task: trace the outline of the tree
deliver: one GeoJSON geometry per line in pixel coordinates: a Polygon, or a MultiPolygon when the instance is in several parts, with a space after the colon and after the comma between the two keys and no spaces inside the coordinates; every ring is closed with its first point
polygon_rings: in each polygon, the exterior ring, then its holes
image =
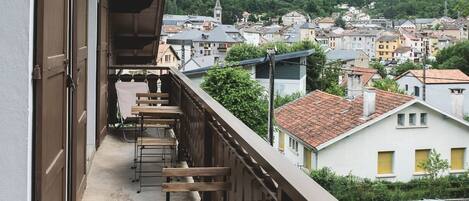
{"type": "Polygon", "coordinates": [[[307,58],[307,67],[306,71],[307,77],[306,85],[307,91],[312,91],[318,89],[324,90],[326,88],[321,88],[322,83],[321,80],[321,75],[325,67],[326,61],[326,56],[322,48],[316,43],[312,41],[307,40],[296,43],[291,46],[292,51],[297,51],[313,49],[315,51],[312,55],[307,58]]]}
{"type": "Polygon", "coordinates": [[[393,75],[398,76],[408,71],[409,70],[422,69],[422,66],[411,62],[412,61],[407,61],[399,65],[393,69],[393,75]]]}
{"type": "Polygon", "coordinates": [[[382,90],[396,93],[405,94],[405,93],[403,90],[399,89],[399,85],[398,84],[394,79],[386,78],[384,79],[382,79],[374,81],[373,86],[374,87],[382,90]]]}
{"type": "Polygon", "coordinates": [[[346,88],[343,86],[342,86],[336,82],[336,83],[331,84],[328,88],[325,89],[325,93],[326,91],[327,93],[342,97],[344,97],[346,92],[346,88]]]}
{"type": "Polygon", "coordinates": [[[254,14],[250,14],[252,15],[249,15],[248,20],[250,22],[258,22],[258,20],[254,14]]]}
{"type": "Polygon", "coordinates": [[[267,103],[264,88],[256,81],[252,79],[247,71],[241,68],[220,68],[216,67],[209,70],[201,85],[203,89],[217,101],[258,134],[262,137],[265,137],[267,133],[267,103]]]}
{"type": "Polygon", "coordinates": [[[450,47],[444,49],[440,51],[439,52],[436,57],[436,67],[442,69],[458,69],[465,73],[469,75],[469,41],[465,41],[456,44],[450,47]]]}
{"type": "Polygon", "coordinates": [[[340,15],[335,21],[335,26],[343,28],[345,28],[346,24],[344,20],[342,19],[342,15],[340,15]]]}
{"type": "Polygon", "coordinates": [[[248,59],[257,58],[263,56],[265,56],[260,48],[254,45],[245,43],[241,43],[233,46],[230,49],[227,53],[226,58],[225,56],[225,61],[232,62],[237,62],[248,59]]]}
{"type": "Polygon", "coordinates": [[[417,165],[420,167],[425,170],[431,180],[434,180],[440,176],[440,174],[444,172],[449,169],[449,164],[447,160],[443,159],[441,159],[441,154],[437,153],[435,149],[432,149],[429,155],[427,160],[417,165]]]}
{"type": "Polygon", "coordinates": [[[378,73],[383,79],[387,77],[387,72],[384,66],[384,65],[379,62],[374,62],[370,63],[370,66],[374,69],[376,69],[378,73]]]}
{"type": "Polygon", "coordinates": [[[274,108],[278,108],[297,99],[301,97],[302,97],[303,94],[300,92],[296,92],[289,95],[281,96],[278,94],[277,93],[274,99],[274,108]]]}

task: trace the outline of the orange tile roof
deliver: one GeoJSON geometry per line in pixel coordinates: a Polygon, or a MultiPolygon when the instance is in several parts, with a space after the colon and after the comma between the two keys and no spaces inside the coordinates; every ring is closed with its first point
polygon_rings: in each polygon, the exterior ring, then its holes
{"type": "Polygon", "coordinates": [[[347,83],[347,74],[353,73],[362,75],[361,81],[364,86],[367,86],[368,82],[372,79],[374,75],[378,74],[377,70],[372,68],[356,67],[352,67],[350,71],[346,71],[344,79],[342,83],[342,85],[346,85],[347,83]]]}
{"type": "Polygon", "coordinates": [[[367,119],[363,118],[363,98],[359,97],[353,100],[348,100],[344,98],[316,90],[297,100],[281,107],[276,110],[276,121],[279,126],[300,139],[314,147],[317,147],[339,136],[352,129],[384,114],[414,99],[414,97],[384,91],[380,90],[376,90],[376,109],[374,114],[367,119]]]}
{"type": "MultiPolygon", "coordinates": [[[[469,76],[468,76],[458,69],[428,69],[430,70],[426,70],[426,83],[429,84],[436,84],[457,83],[469,83],[469,76]]],[[[404,76],[408,76],[409,72],[411,74],[422,82],[423,82],[423,70],[410,70],[396,78],[396,80],[399,79],[404,76]]]]}

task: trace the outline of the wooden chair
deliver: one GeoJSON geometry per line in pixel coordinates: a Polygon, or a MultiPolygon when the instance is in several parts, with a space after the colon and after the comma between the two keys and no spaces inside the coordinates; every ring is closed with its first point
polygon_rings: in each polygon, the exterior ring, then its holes
{"type": "Polygon", "coordinates": [[[162,191],[166,193],[166,201],[170,201],[170,192],[188,192],[192,191],[205,192],[228,191],[227,190],[231,189],[231,183],[227,181],[227,177],[230,176],[231,170],[229,167],[195,167],[193,168],[163,168],[162,175],[163,177],[167,177],[167,183],[162,183],[162,191]],[[172,177],[212,177],[210,182],[201,182],[187,183],[179,182],[171,183],[172,177]],[[215,177],[224,177],[224,181],[213,181],[215,177]]]}

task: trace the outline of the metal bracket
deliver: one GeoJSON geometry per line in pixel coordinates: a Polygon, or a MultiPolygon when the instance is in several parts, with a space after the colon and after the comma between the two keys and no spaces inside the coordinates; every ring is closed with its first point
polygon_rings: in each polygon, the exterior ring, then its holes
{"type": "Polygon", "coordinates": [[[36,64],[36,66],[35,64],[33,68],[32,79],[35,80],[41,80],[42,78],[41,72],[41,68],[40,65],[36,64]]]}
{"type": "Polygon", "coordinates": [[[76,84],[73,79],[70,75],[67,75],[67,87],[71,89],[73,92],[76,88],[76,84]]]}

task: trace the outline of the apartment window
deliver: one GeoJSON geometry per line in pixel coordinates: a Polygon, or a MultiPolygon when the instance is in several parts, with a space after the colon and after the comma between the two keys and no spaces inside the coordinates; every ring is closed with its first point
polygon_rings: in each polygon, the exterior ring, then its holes
{"type": "Polygon", "coordinates": [[[451,149],[451,170],[464,170],[465,154],[465,148],[455,148],[451,149]]]}
{"type": "Polygon", "coordinates": [[[411,113],[410,115],[409,113],[409,125],[411,126],[415,126],[416,124],[416,114],[415,113],[411,113]]]}
{"type": "Polygon", "coordinates": [[[405,114],[398,114],[398,123],[397,121],[398,125],[399,126],[404,126],[405,124],[405,114]]]}
{"type": "Polygon", "coordinates": [[[394,152],[392,151],[387,151],[385,152],[378,152],[378,170],[377,168],[378,174],[392,174],[393,172],[393,162],[394,152]]]}
{"type": "Polygon", "coordinates": [[[428,117],[427,113],[421,113],[420,116],[420,125],[422,126],[426,126],[427,124],[427,117],[428,117]]]}
{"type": "Polygon", "coordinates": [[[389,49],[389,45],[386,45],[386,49],[389,49]]]}
{"type": "Polygon", "coordinates": [[[289,138],[289,146],[293,151],[298,152],[298,142],[294,139],[290,137],[289,138]]]}
{"type": "Polygon", "coordinates": [[[415,172],[420,173],[426,172],[425,171],[421,166],[422,166],[422,163],[426,162],[428,158],[430,153],[430,149],[424,149],[422,150],[416,150],[415,153],[415,172]]]}
{"type": "Polygon", "coordinates": [[[415,86],[414,89],[414,95],[418,97],[420,96],[420,88],[417,86],[415,86]]]}

